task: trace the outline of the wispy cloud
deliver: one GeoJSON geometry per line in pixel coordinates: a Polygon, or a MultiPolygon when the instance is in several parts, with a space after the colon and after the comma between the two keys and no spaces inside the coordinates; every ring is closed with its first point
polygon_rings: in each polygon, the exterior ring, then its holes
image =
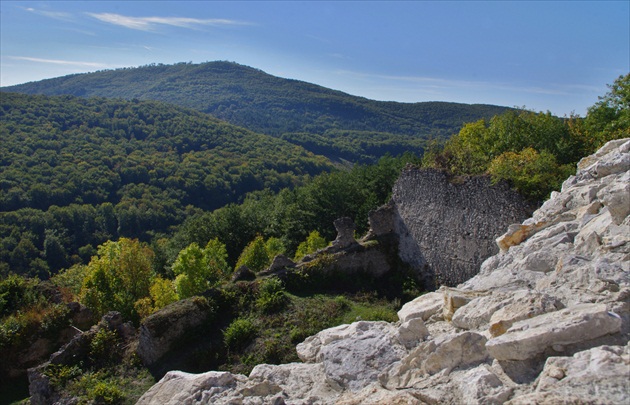
{"type": "Polygon", "coordinates": [[[415,84],[426,88],[439,89],[467,88],[490,89],[527,93],[551,95],[562,95],[567,96],[583,90],[594,91],[600,91],[595,86],[568,84],[554,83],[543,86],[529,85],[520,86],[516,85],[498,82],[460,80],[418,76],[392,75],[374,74],[341,70],[337,74],[352,76],[356,78],[368,79],[373,78],[381,80],[404,82],[415,84]]]}
{"type": "Polygon", "coordinates": [[[36,9],[31,7],[23,8],[23,9],[32,13],[51,18],[64,21],[69,21],[73,20],[72,14],[64,12],[59,12],[47,10],[36,9]]]}
{"type": "Polygon", "coordinates": [[[250,23],[236,20],[222,19],[202,19],[182,17],[134,17],[111,13],[86,13],[90,16],[104,22],[125,27],[131,29],[145,31],[154,31],[159,25],[173,26],[183,28],[196,28],[200,26],[228,26],[251,25],[250,23]]]}
{"type": "Polygon", "coordinates": [[[16,60],[20,60],[38,63],[54,64],[59,65],[71,66],[91,68],[110,68],[115,67],[107,64],[94,62],[76,61],[38,58],[21,56],[7,56],[8,59],[16,60]]]}

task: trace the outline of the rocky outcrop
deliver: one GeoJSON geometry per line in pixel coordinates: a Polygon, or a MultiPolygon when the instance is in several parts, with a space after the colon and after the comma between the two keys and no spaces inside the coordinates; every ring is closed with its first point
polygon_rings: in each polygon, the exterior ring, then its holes
{"type": "Polygon", "coordinates": [[[395,209],[394,228],[400,239],[400,257],[420,271],[428,289],[435,288],[436,284],[454,286],[474,276],[485,259],[499,252],[494,240],[504,232],[507,225],[522,221],[529,216],[533,210],[532,206],[504,183],[491,185],[489,177],[482,176],[455,178],[440,170],[408,167],[402,173],[394,187],[391,205],[395,209]]]}
{"type": "Polygon", "coordinates": [[[157,370],[162,366],[161,361],[166,354],[171,355],[178,350],[177,345],[181,346],[192,332],[206,324],[213,314],[212,309],[209,305],[207,300],[201,297],[195,297],[178,301],[151,315],[144,320],[140,326],[138,342],[136,352],[145,365],[152,370],[157,370]]]}
{"type": "Polygon", "coordinates": [[[197,375],[171,371],[139,400],[140,404],[184,403],[299,404],[532,404],[536,403],[617,404],[630,402],[630,238],[629,195],[624,190],[630,179],[630,139],[611,141],[596,154],[582,161],[576,174],[536,212],[519,226],[512,226],[498,242],[504,249],[484,262],[478,275],[454,288],[444,287],[408,303],[401,308],[398,323],[359,322],[326,330],[306,339],[297,349],[304,363],[257,366],[249,376],[213,372],[197,375]]]}
{"type": "MultiPolygon", "coordinates": [[[[91,350],[91,343],[99,331],[106,330],[115,333],[121,344],[121,347],[125,347],[131,343],[136,334],[136,330],[130,322],[124,323],[120,313],[113,311],[104,315],[99,323],[86,331],[75,334],[73,338],[56,352],[51,355],[48,361],[28,370],[30,403],[34,405],[40,405],[64,403],[77,403],[78,399],[65,397],[68,393],[58,393],[47,371],[51,366],[85,364],[99,361],[99,357],[103,356],[113,359],[117,354],[109,351],[95,355],[91,350]]],[[[115,349],[111,347],[107,349],[115,349]]]]}

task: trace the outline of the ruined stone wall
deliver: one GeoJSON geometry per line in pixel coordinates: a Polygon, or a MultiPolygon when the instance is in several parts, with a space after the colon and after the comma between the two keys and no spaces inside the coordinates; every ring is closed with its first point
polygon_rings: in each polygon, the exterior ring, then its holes
{"type": "Polygon", "coordinates": [[[421,169],[409,166],[402,173],[394,187],[391,205],[394,210],[394,226],[400,240],[400,258],[419,271],[427,288],[435,288],[436,284],[454,286],[467,280],[477,274],[483,260],[499,252],[495,239],[503,233],[508,225],[521,222],[533,212],[533,207],[505,184],[491,185],[489,177],[483,176],[452,178],[442,171],[433,169],[421,169]]]}

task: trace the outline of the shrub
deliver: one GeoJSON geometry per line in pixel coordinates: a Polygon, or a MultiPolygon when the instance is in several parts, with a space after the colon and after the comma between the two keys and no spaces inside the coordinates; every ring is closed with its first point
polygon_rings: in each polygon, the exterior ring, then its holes
{"type": "Polygon", "coordinates": [[[110,382],[99,381],[91,390],[88,391],[88,397],[93,398],[97,403],[112,404],[116,404],[121,402],[125,397],[124,393],[115,385],[110,382]]]}
{"type": "Polygon", "coordinates": [[[110,363],[117,357],[119,339],[117,333],[106,329],[100,329],[91,340],[90,345],[90,360],[96,364],[103,365],[110,363]]]}
{"type": "Polygon", "coordinates": [[[152,299],[154,303],[154,309],[157,310],[162,308],[169,304],[178,300],[179,298],[176,292],[173,284],[171,280],[165,279],[158,276],[153,283],[150,288],[150,294],[152,299]]]}
{"type": "Polygon", "coordinates": [[[194,242],[180,252],[172,267],[173,271],[177,276],[175,283],[175,287],[179,298],[186,298],[200,294],[213,287],[226,278],[230,272],[227,262],[227,251],[225,245],[217,239],[214,239],[209,241],[204,249],[194,242]]]}
{"type": "Polygon", "coordinates": [[[549,193],[555,189],[559,189],[562,182],[572,171],[573,167],[567,167],[558,165],[554,156],[548,152],[544,151],[539,153],[532,148],[526,148],[517,153],[513,152],[506,152],[497,157],[490,163],[488,171],[495,183],[501,180],[506,180],[516,188],[521,193],[537,200],[542,200],[548,197],[549,193]]]}
{"type": "Polygon", "coordinates": [[[259,294],[256,300],[256,308],[262,312],[271,313],[279,310],[284,306],[287,301],[287,299],[281,280],[276,277],[272,277],[262,281],[259,288],[259,294]]]}
{"type": "Polygon", "coordinates": [[[306,240],[298,245],[294,259],[296,261],[298,261],[308,254],[313,253],[320,249],[325,248],[328,244],[326,240],[320,235],[318,231],[312,231],[309,235],[306,240]]]}
{"type": "Polygon", "coordinates": [[[107,312],[113,310],[121,312],[124,318],[136,321],[140,318],[134,308],[134,304],[138,299],[149,296],[149,288],[154,277],[152,268],[153,252],[145,243],[125,238],[121,238],[118,242],[108,241],[98,247],[98,255],[92,258],[86,269],[86,273],[81,293],[81,302],[101,316],[107,312]]]}
{"type": "Polygon", "coordinates": [[[63,304],[53,304],[47,309],[42,318],[41,323],[41,329],[42,333],[50,335],[54,334],[64,327],[68,325],[69,321],[69,317],[70,311],[67,305],[63,304]]]}
{"type": "Polygon", "coordinates": [[[270,258],[265,245],[265,242],[262,236],[258,236],[247,245],[239,257],[239,258],[235,267],[238,268],[244,265],[254,272],[259,272],[265,269],[271,262],[272,258],[270,258]]]}
{"type": "Polygon", "coordinates": [[[256,328],[250,319],[240,318],[233,321],[224,332],[224,342],[229,349],[238,349],[243,347],[253,339],[256,335],[256,328]]]}
{"type": "Polygon", "coordinates": [[[78,365],[66,365],[50,363],[46,367],[43,372],[49,379],[52,386],[57,389],[61,389],[65,386],[67,382],[78,377],[82,375],[83,371],[78,365]]]}
{"type": "Polygon", "coordinates": [[[64,270],[53,276],[50,280],[52,284],[71,293],[74,300],[80,293],[86,272],[86,265],[76,264],[68,269],[64,270]]]}
{"type": "Polygon", "coordinates": [[[37,292],[36,287],[39,281],[26,278],[12,274],[0,282],[0,316],[8,315],[24,307],[36,304],[45,299],[37,292]]]}

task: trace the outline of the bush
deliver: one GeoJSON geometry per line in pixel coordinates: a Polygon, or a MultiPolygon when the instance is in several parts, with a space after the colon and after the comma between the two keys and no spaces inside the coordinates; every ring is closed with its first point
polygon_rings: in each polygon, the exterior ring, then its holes
{"type": "Polygon", "coordinates": [[[267,251],[265,242],[262,236],[258,236],[247,245],[239,257],[235,267],[238,268],[244,265],[254,272],[260,272],[270,265],[272,259],[267,251]]]}
{"type": "Polygon", "coordinates": [[[316,252],[317,250],[325,248],[328,244],[326,240],[320,235],[318,231],[312,231],[309,235],[306,240],[298,245],[294,259],[296,261],[298,261],[308,254],[316,252]]]}
{"type": "Polygon", "coordinates": [[[555,157],[551,153],[544,151],[539,153],[532,148],[526,148],[517,153],[513,152],[505,152],[493,160],[489,165],[488,172],[492,177],[493,182],[495,183],[501,180],[506,180],[517,190],[524,195],[536,200],[545,200],[553,189],[559,189],[563,181],[573,171],[573,167],[568,165],[563,166],[557,165],[555,157]]]}
{"type": "Polygon", "coordinates": [[[70,310],[67,305],[63,304],[54,304],[48,307],[42,318],[41,323],[41,332],[50,336],[55,334],[57,332],[62,328],[68,325],[69,319],[70,310]]]}
{"type": "Polygon", "coordinates": [[[46,367],[43,372],[49,379],[52,386],[57,389],[61,389],[65,386],[67,382],[80,376],[83,374],[83,370],[77,365],[66,365],[50,363],[46,367]]]}
{"type": "Polygon", "coordinates": [[[242,348],[256,336],[256,329],[253,323],[249,319],[239,318],[232,322],[223,333],[224,337],[224,342],[227,347],[231,349],[238,349],[242,348]]]}
{"type": "Polygon", "coordinates": [[[88,397],[93,398],[97,403],[112,404],[117,404],[121,402],[125,397],[124,393],[115,385],[109,382],[105,382],[101,381],[96,384],[92,389],[88,391],[88,397]]]}
{"type": "Polygon", "coordinates": [[[86,265],[77,264],[66,270],[64,270],[53,276],[50,280],[52,284],[71,293],[74,299],[79,296],[86,272],[86,265]]]}
{"type": "Polygon", "coordinates": [[[118,345],[119,341],[118,336],[115,332],[105,329],[100,329],[91,340],[90,345],[90,360],[98,365],[103,365],[111,363],[118,357],[118,345]]]}
{"type": "Polygon", "coordinates": [[[10,275],[0,282],[0,317],[6,315],[10,314],[24,307],[36,304],[42,302],[44,299],[35,288],[38,284],[37,280],[25,278],[17,275],[10,275]]]}
{"type": "Polygon", "coordinates": [[[280,310],[287,303],[287,299],[281,280],[276,277],[272,277],[261,282],[259,289],[259,294],[256,300],[256,308],[262,312],[271,313],[280,310]]]}

